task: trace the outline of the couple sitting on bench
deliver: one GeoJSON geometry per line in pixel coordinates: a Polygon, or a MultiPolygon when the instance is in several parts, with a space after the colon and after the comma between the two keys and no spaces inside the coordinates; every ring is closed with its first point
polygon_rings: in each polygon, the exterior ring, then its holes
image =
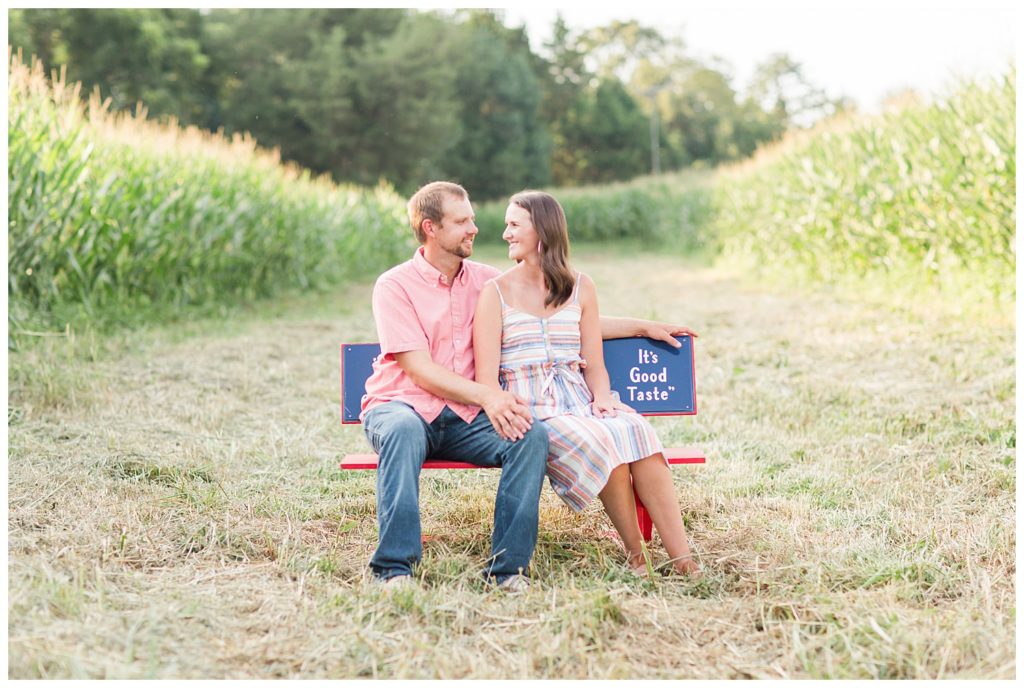
{"type": "Polygon", "coordinates": [[[648,422],[614,397],[603,361],[602,338],[645,336],[678,345],[672,334],[694,335],[688,329],[647,321],[599,316],[595,287],[590,278],[569,268],[567,223],[561,206],[545,192],[527,191],[513,196],[506,213],[504,238],[516,265],[504,273],[469,259],[477,229],[467,191],[456,183],[434,182],[421,188],[408,202],[409,219],[421,246],[410,260],[380,275],[373,292],[373,311],[382,351],[365,386],[361,417],[366,435],[379,457],[376,498],[380,542],[369,563],[375,578],[389,585],[411,583],[412,567],[422,555],[419,506],[419,474],[426,457],[438,456],[502,470],[495,503],[492,547],[485,575],[502,589],[514,592],[529,588],[528,568],[537,539],[539,501],[544,475],[568,506],[578,512],[598,495],[624,543],[629,567],[642,576],[647,570],[634,504],[633,488],[646,506],[678,574],[700,575],[689,549],[677,499],[661,444],[648,422]]]}

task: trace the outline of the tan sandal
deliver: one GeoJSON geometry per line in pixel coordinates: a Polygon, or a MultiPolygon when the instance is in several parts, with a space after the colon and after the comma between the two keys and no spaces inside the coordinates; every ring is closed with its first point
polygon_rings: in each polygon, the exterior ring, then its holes
{"type": "Polygon", "coordinates": [[[650,578],[650,572],[646,564],[639,566],[633,567],[629,567],[630,572],[635,576],[641,578],[650,578]]]}
{"type": "Polygon", "coordinates": [[[678,560],[678,562],[673,562],[673,569],[676,575],[684,576],[694,580],[698,580],[703,578],[703,571],[692,555],[691,556],[678,560]],[[676,565],[677,563],[683,566],[684,570],[680,571],[676,565]]]}

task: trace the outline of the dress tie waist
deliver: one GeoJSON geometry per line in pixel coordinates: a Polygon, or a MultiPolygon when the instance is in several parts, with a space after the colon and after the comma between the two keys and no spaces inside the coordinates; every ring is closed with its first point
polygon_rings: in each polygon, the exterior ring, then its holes
{"type": "Polygon", "coordinates": [[[539,391],[538,398],[553,398],[553,384],[557,375],[565,375],[585,369],[587,364],[583,358],[576,360],[548,362],[535,362],[515,368],[499,367],[499,374],[502,378],[502,385],[514,380],[525,381],[538,377],[538,373],[544,377],[539,391]]]}
{"type": "Polygon", "coordinates": [[[546,373],[540,392],[541,397],[551,396],[551,390],[556,374],[563,373],[567,373],[573,370],[574,366],[580,370],[586,368],[586,362],[582,359],[578,361],[548,362],[541,364],[546,373]]]}
{"type": "Polygon", "coordinates": [[[544,364],[544,366],[547,371],[541,389],[540,396],[545,397],[550,395],[550,388],[553,383],[556,372],[556,367],[549,363],[548,364],[544,364]]]}

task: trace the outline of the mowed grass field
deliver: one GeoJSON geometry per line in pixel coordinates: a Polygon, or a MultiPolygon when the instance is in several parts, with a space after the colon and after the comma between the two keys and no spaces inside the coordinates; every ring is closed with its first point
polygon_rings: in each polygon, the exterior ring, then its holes
{"type": "MultiPolygon", "coordinates": [[[[613,245],[579,249],[574,263],[597,281],[604,313],[673,320],[697,330],[698,417],[652,419],[667,445],[696,443],[706,450],[707,465],[674,468],[690,538],[706,573],[703,581],[632,578],[598,506],[576,517],[545,487],[532,592],[512,597],[484,588],[478,572],[488,551],[496,471],[431,472],[422,476],[421,509],[428,539],[416,589],[387,594],[367,580],[366,564],[376,544],[374,473],[338,471],[341,455],[368,447],[359,427],[338,425],[338,343],[375,339],[367,281],[326,296],[264,303],[225,322],[209,320],[99,338],[70,333],[9,353],[9,678],[1005,678],[1015,677],[1015,361],[1013,305],[976,310],[923,298],[896,305],[839,295],[757,287],[732,273],[691,264],[669,255],[613,245]]],[[[656,537],[651,550],[656,566],[666,559],[656,537]]],[[[504,267],[500,248],[482,257],[504,267]]]]}

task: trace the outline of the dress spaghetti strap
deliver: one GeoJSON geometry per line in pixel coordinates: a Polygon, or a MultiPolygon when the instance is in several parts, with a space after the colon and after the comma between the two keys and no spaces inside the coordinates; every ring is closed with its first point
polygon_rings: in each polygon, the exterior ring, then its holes
{"type": "Polygon", "coordinates": [[[509,307],[508,306],[505,301],[502,294],[496,279],[489,280],[494,286],[497,293],[502,306],[503,310],[509,307]]]}
{"type": "Polygon", "coordinates": [[[576,277],[576,282],[574,286],[572,297],[572,302],[578,302],[579,287],[582,273],[578,270],[576,277]]]}

